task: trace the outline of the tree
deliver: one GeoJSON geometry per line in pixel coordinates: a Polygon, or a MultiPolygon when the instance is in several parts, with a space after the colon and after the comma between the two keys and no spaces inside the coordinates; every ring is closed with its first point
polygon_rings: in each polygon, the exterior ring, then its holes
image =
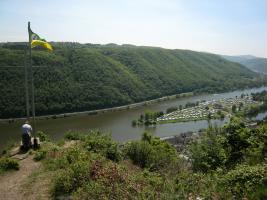
{"type": "Polygon", "coordinates": [[[236,113],[237,107],[235,104],[233,105],[232,106],[232,112],[235,113],[236,113]]]}
{"type": "Polygon", "coordinates": [[[211,113],[209,112],[207,116],[207,117],[209,121],[212,117],[211,113]]]}
{"type": "Polygon", "coordinates": [[[240,111],[243,107],[244,105],[242,101],[241,103],[240,101],[238,110],[240,111]]]}
{"type": "Polygon", "coordinates": [[[207,172],[211,170],[215,170],[218,168],[223,168],[227,160],[227,152],[224,150],[223,145],[223,138],[220,137],[216,134],[212,128],[200,138],[194,141],[190,144],[189,148],[190,152],[190,156],[192,160],[193,168],[196,171],[207,172]]]}
{"type": "Polygon", "coordinates": [[[135,120],[132,121],[132,126],[136,126],[137,125],[137,121],[135,120]]]}

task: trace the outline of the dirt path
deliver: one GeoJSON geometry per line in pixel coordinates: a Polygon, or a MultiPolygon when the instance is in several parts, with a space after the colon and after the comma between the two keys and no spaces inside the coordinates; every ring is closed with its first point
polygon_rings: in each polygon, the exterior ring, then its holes
{"type": "Polygon", "coordinates": [[[8,172],[0,176],[0,200],[13,200],[44,199],[49,199],[49,196],[47,194],[41,195],[39,189],[43,190],[43,188],[38,188],[38,189],[34,186],[31,186],[29,177],[40,170],[41,166],[41,162],[35,162],[32,155],[31,155],[26,158],[20,161],[19,162],[20,168],[18,171],[14,171],[8,172]],[[39,190],[37,192],[36,189],[39,190]]]}

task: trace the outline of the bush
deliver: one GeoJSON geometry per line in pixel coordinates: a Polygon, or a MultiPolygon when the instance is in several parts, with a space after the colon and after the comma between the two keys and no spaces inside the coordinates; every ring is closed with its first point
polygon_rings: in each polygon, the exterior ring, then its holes
{"type": "Polygon", "coordinates": [[[171,193],[173,191],[167,181],[158,174],[149,172],[145,170],[144,172],[139,172],[131,171],[129,176],[129,171],[123,167],[122,168],[119,164],[107,162],[103,163],[95,162],[91,169],[91,181],[87,183],[76,191],[73,196],[73,199],[124,199],[161,199],[161,192],[164,191],[171,193]]]}
{"type": "Polygon", "coordinates": [[[136,126],[138,124],[137,120],[132,120],[132,126],[136,126]]]}
{"type": "Polygon", "coordinates": [[[41,142],[48,141],[50,141],[50,139],[48,135],[41,131],[39,131],[38,130],[37,135],[39,138],[41,142]]]}
{"type": "Polygon", "coordinates": [[[267,186],[267,168],[266,164],[262,165],[257,165],[253,166],[245,165],[238,165],[235,169],[231,170],[225,175],[222,177],[221,181],[224,187],[228,189],[235,197],[240,198],[247,197],[250,199],[266,199],[267,197],[266,184],[267,186]]]}
{"type": "Polygon", "coordinates": [[[174,106],[175,107],[170,107],[166,109],[166,114],[173,112],[178,110],[178,107],[174,106]]]}
{"type": "Polygon", "coordinates": [[[173,147],[166,142],[165,141],[161,141],[159,138],[155,138],[150,135],[146,133],[144,133],[142,141],[129,142],[125,147],[126,156],[127,156],[132,160],[134,164],[138,165],[143,168],[148,168],[151,170],[157,170],[172,166],[174,164],[175,164],[178,159],[177,153],[174,147],[173,147]]]}
{"type": "Polygon", "coordinates": [[[37,161],[39,161],[45,159],[49,154],[50,158],[52,156],[54,157],[57,153],[59,151],[59,147],[53,143],[44,141],[41,146],[41,148],[36,151],[34,156],[34,160],[37,161]]]}
{"type": "Polygon", "coordinates": [[[86,136],[84,140],[85,144],[84,145],[87,150],[90,151],[97,153],[99,153],[109,159],[117,162],[121,160],[122,154],[120,149],[119,148],[118,143],[117,143],[114,141],[112,139],[110,135],[102,134],[98,132],[92,132],[86,136]]]}
{"type": "Polygon", "coordinates": [[[127,144],[126,149],[126,155],[132,160],[134,164],[138,165],[143,168],[145,167],[149,168],[152,161],[151,160],[152,147],[151,146],[147,141],[138,141],[134,142],[131,142],[127,144]]]}
{"type": "Polygon", "coordinates": [[[8,153],[14,146],[15,148],[16,143],[13,141],[8,141],[4,147],[2,151],[2,155],[4,155],[8,153]]]}
{"type": "Polygon", "coordinates": [[[247,163],[249,163],[253,165],[259,163],[264,162],[264,158],[265,160],[267,156],[267,125],[264,125],[256,129],[250,131],[250,136],[247,140],[249,144],[249,146],[250,147],[246,148],[245,154],[246,158],[245,158],[247,163]]]}
{"type": "Polygon", "coordinates": [[[72,140],[83,140],[85,136],[82,134],[78,132],[74,132],[71,131],[67,132],[64,136],[65,139],[72,140]]]}
{"type": "Polygon", "coordinates": [[[219,136],[215,133],[211,131],[207,133],[200,138],[193,141],[189,144],[189,152],[191,160],[192,160],[193,168],[196,171],[207,172],[211,170],[215,170],[218,168],[224,168],[227,160],[227,154],[223,147],[224,142],[224,138],[219,136]]]}
{"type": "Polygon", "coordinates": [[[10,158],[2,157],[4,158],[0,158],[0,173],[5,171],[12,170],[19,170],[19,163],[15,160],[10,158]]]}
{"type": "Polygon", "coordinates": [[[90,181],[90,161],[86,160],[75,160],[77,161],[71,164],[70,164],[68,168],[61,171],[54,177],[53,182],[53,194],[54,196],[58,196],[62,194],[64,195],[69,194],[74,191],[78,188],[84,185],[88,182],[90,181]]]}
{"type": "Polygon", "coordinates": [[[34,157],[34,160],[37,161],[43,160],[46,156],[47,152],[46,150],[39,150],[35,153],[34,157]]]}

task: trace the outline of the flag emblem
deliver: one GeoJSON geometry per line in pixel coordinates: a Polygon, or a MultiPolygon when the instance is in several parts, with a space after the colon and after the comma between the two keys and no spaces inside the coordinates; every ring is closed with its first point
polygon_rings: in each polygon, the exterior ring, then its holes
{"type": "Polygon", "coordinates": [[[31,48],[33,48],[37,46],[41,46],[51,51],[53,50],[52,46],[47,42],[46,41],[46,40],[42,38],[38,35],[35,33],[30,29],[29,34],[30,32],[31,44],[31,48]]]}

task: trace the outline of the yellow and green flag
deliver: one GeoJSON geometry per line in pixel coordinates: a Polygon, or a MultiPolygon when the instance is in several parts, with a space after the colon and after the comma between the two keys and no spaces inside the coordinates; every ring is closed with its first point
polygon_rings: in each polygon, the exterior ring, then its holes
{"type": "Polygon", "coordinates": [[[31,28],[30,30],[31,46],[31,48],[33,48],[37,46],[41,46],[51,51],[53,50],[52,46],[47,42],[46,41],[46,40],[42,38],[38,35],[36,33],[32,32],[31,28]]]}

